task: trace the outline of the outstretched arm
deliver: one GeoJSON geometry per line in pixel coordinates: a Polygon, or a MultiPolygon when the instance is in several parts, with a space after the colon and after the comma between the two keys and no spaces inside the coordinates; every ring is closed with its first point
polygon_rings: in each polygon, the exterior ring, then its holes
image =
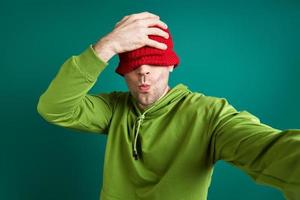
{"type": "Polygon", "coordinates": [[[280,189],[285,195],[287,199],[293,200],[300,199],[300,130],[279,130],[261,123],[259,119],[250,113],[246,111],[239,112],[224,99],[218,99],[212,110],[213,118],[210,125],[210,132],[212,137],[211,144],[211,158],[214,163],[218,160],[224,160],[238,167],[252,177],[257,183],[269,185],[280,189]]]}

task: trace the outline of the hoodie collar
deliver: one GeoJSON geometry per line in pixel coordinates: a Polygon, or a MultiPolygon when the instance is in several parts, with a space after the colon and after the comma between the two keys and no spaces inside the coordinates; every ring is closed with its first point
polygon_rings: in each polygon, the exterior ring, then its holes
{"type": "Polygon", "coordinates": [[[161,98],[154,103],[149,107],[143,111],[140,110],[137,104],[137,102],[133,97],[131,94],[131,100],[133,104],[134,109],[136,112],[138,117],[136,122],[137,126],[134,126],[134,136],[132,146],[132,150],[133,156],[137,161],[139,156],[138,154],[137,147],[137,142],[139,134],[140,128],[141,127],[144,120],[147,119],[153,118],[169,110],[172,106],[169,105],[171,105],[175,102],[177,102],[191,92],[186,86],[182,84],[178,84],[178,85],[171,89],[161,98]]]}

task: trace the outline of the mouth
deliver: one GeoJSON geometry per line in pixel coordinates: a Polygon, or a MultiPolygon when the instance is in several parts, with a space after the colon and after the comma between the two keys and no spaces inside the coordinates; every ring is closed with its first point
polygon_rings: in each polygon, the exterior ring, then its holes
{"type": "Polygon", "coordinates": [[[150,85],[144,84],[138,86],[140,92],[145,93],[147,93],[149,91],[150,87],[150,85]]]}

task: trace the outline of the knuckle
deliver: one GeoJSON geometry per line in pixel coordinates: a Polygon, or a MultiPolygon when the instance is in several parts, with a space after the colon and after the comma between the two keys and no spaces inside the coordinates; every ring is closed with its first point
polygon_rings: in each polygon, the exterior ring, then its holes
{"type": "Polygon", "coordinates": [[[157,23],[158,25],[162,27],[166,27],[166,24],[163,22],[159,20],[157,23]]]}
{"type": "Polygon", "coordinates": [[[157,28],[156,31],[157,34],[161,36],[164,36],[165,34],[165,32],[159,28],[157,28]]]}
{"type": "Polygon", "coordinates": [[[134,19],[135,17],[136,19],[137,14],[133,14],[129,16],[131,17],[130,18],[134,19]]]}
{"type": "Polygon", "coordinates": [[[166,37],[170,36],[169,35],[167,32],[163,31],[162,30],[162,35],[166,37]]]}
{"type": "Polygon", "coordinates": [[[143,26],[144,25],[144,21],[139,19],[137,20],[135,20],[136,25],[139,26],[143,26]]]}
{"type": "Polygon", "coordinates": [[[164,48],[163,44],[159,43],[156,43],[156,48],[164,49],[162,48],[164,48]]]}
{"type": "Polygon", "coordinates": [[[142,46],[146,43],[141,39],[137,40],[135,43],[137,44],[135,45],[142,46]]]}
{"type": "Polygon", "coordinates": [[[145,13],[154,17],[158,17],[159,19],[159,16],[153,13],[146,11],[145,13]]]}
{"type": "Polygon", "coordinates": [[[153,14],[147,11],[143,12],[140,14],[147,15],[152,15],[153,17],[153,14]]]}
{"type": "Polygon", "coordinates": [[[164,27],[167,27],[167,24],[163,22],[159,23],[164,27]]]}

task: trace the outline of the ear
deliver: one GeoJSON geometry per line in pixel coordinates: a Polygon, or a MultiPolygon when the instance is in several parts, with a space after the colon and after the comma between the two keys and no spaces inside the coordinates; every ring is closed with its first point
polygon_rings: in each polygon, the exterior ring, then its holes
{"type": "Polygon", "coordinates": [[[169,68],[169,72],[172,72],[174,68],[174,65],[167,67],[169,68]]]}

